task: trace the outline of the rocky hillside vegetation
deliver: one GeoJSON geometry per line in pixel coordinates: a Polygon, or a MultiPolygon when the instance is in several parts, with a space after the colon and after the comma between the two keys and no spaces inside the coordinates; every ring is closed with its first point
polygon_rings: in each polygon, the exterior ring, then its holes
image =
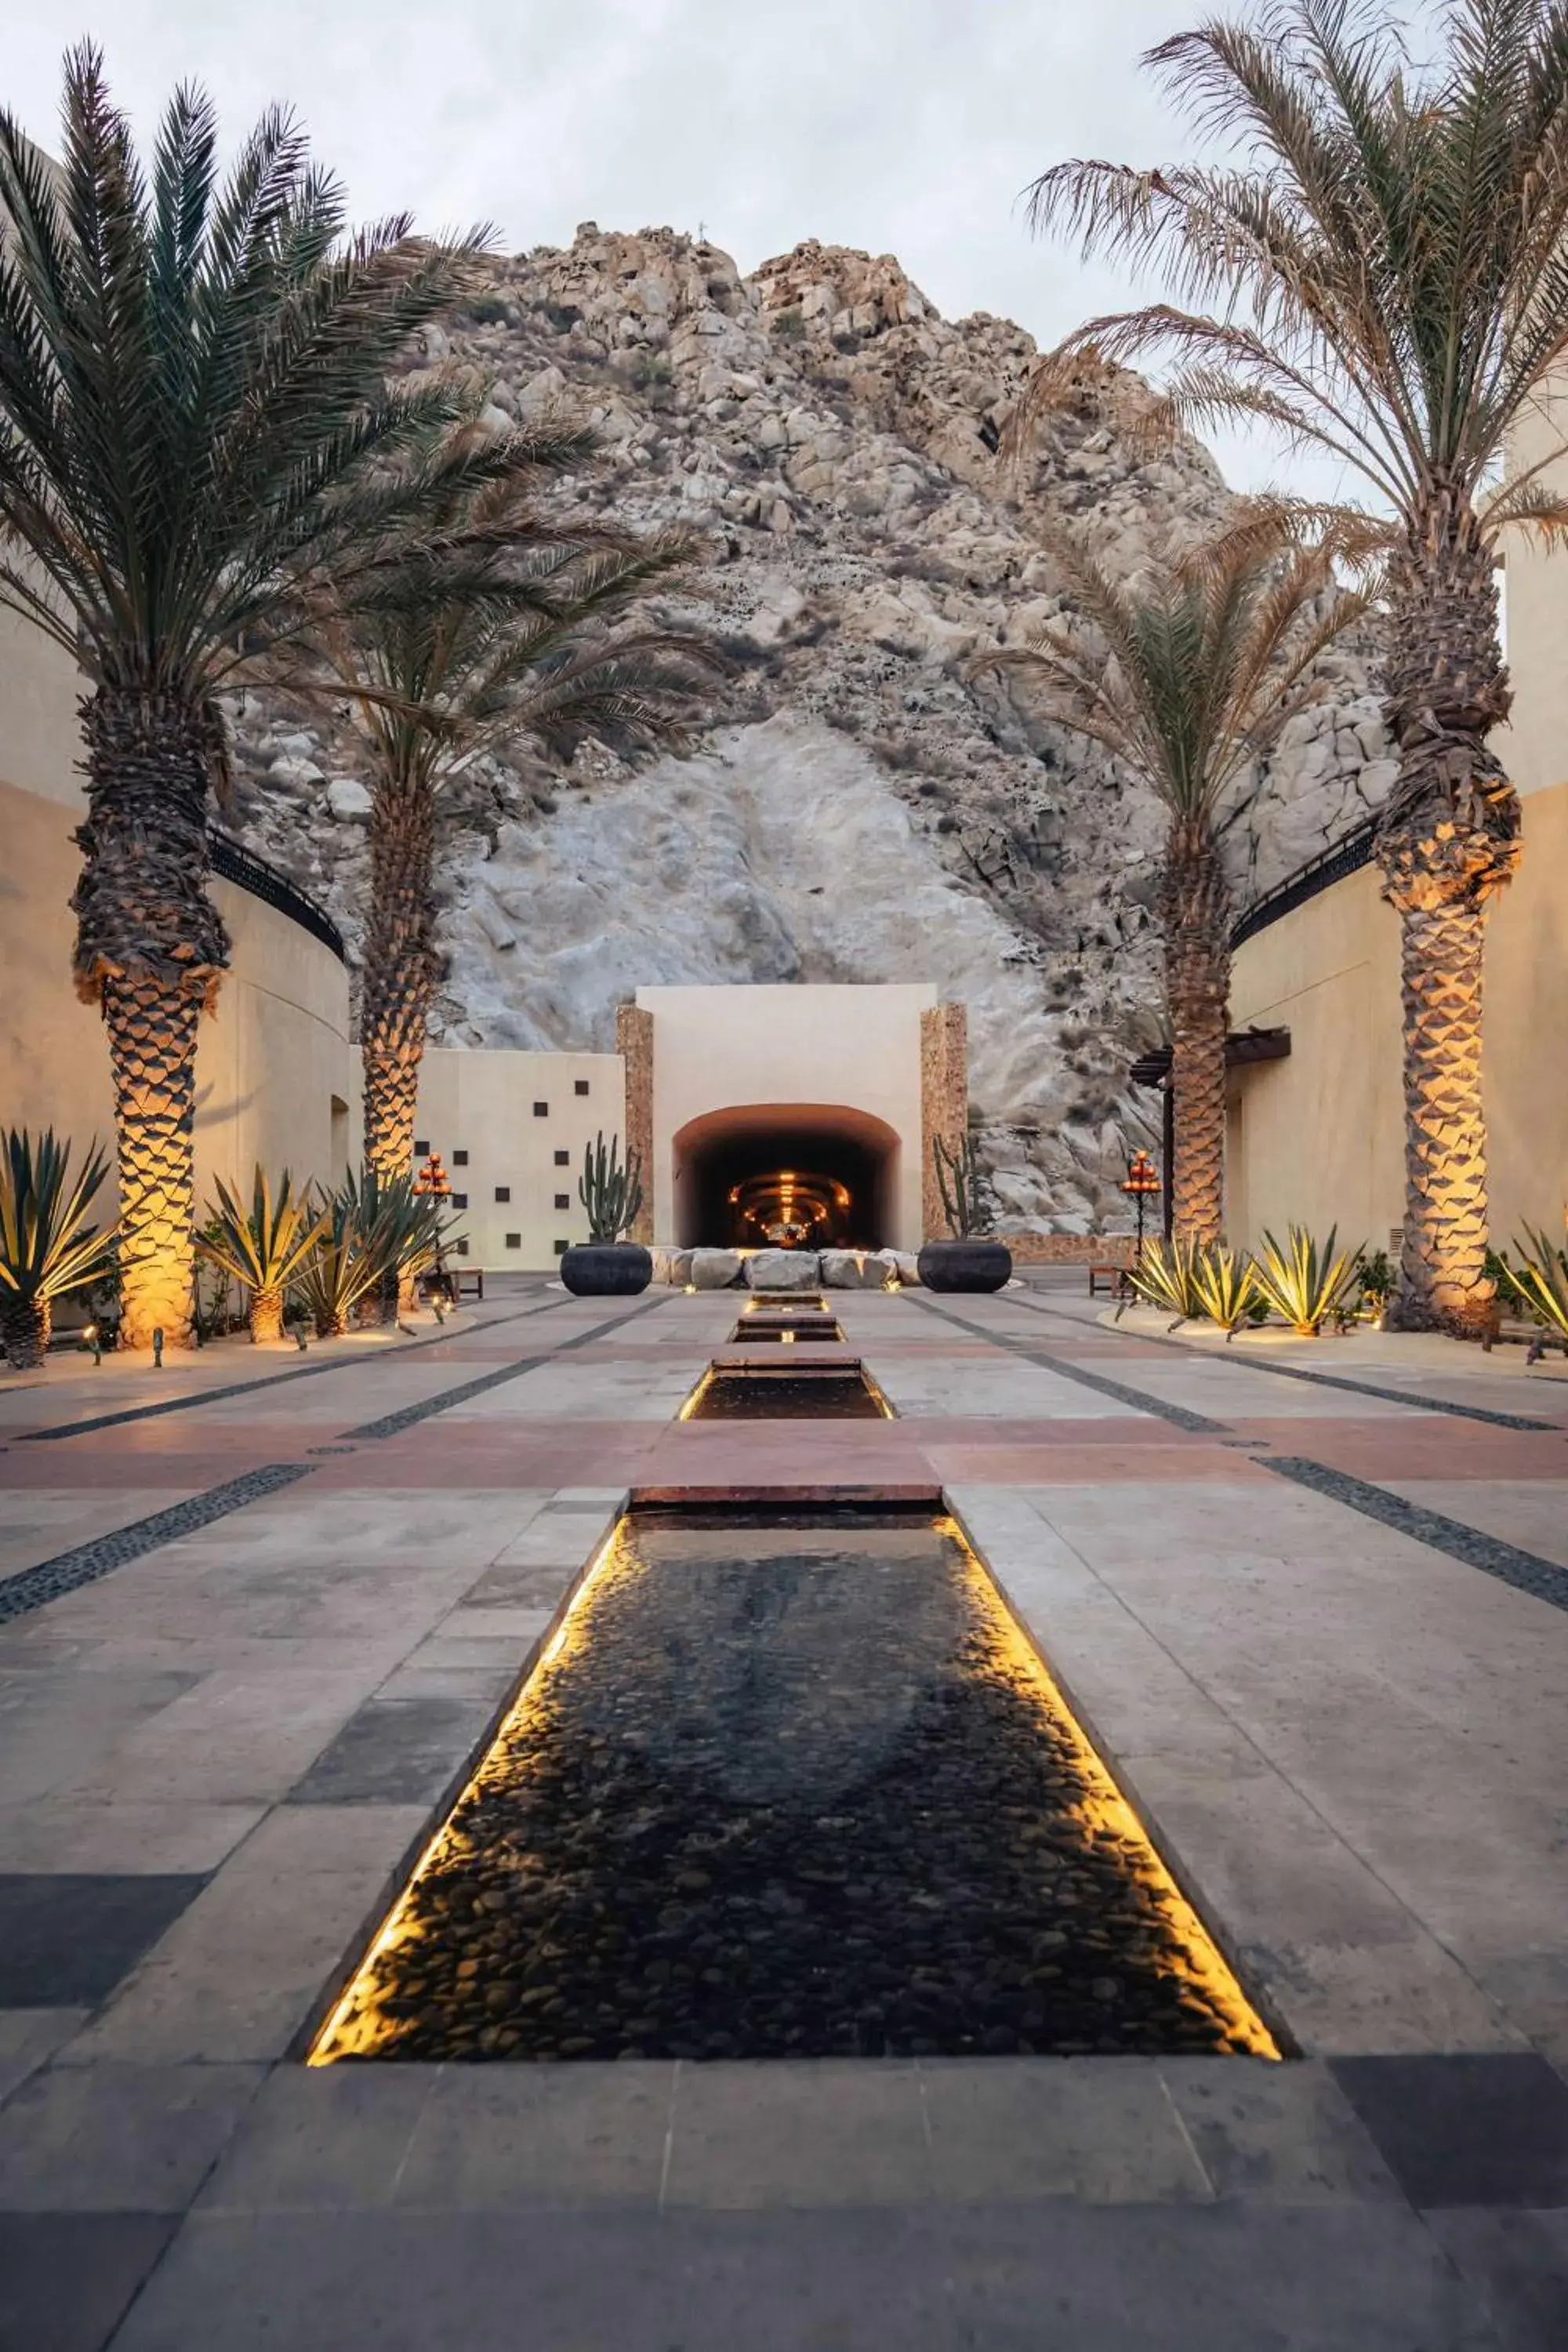
{"type": "MultiPolygon", "coordinates": [[[[691,602],[673,610],[720,635],[735,667],[713,725],[689,752],[632,772],[592,745],[565,766],[530,752],[475,761],[451,791],[443,936],[449,961],[437,1034],[449,1044],[607,1049],[616,1004],[639,983],[930,980],[970,1006],[973,1097],[1007,1224],[1075,1232],[1116,1217],[1123,1137],[1133,1132],[1124,1073],[1152,1007],[1158,814],[1094,747],[1030,716],[1026,684],[965,680],[965,666],[987,646],[1020,642],[1065,608],[1050,551],[1064,525],[1089,531],[1109,567],[1131,572],[1174,530],[1200,532],[1224,514],[1229,493],[1195,443],[1151,459],[1128,440],[1143,387],[1124,372],[1086,373],[1076,410],[1056,420],[1023,473],[1001,456],[1002,436],[1036,348],[1018,327],[984,314],[947,323],[891,259],[805,243],[745,278],[718,248],[667,230],[618,236],[584,224],[569,250],[542,249],[498,265],[492,288],[410,361],[481,370],[499,419],[557,407],[588,415],[603,436],[603,457],[558,493],[569,508],[699,529],[710,549],[691,602]]],[[[347,730],[252,697],[238,719],[241,827],[356,931],[367,802],[347,730]]],[[[1235,843],[1237,896],[1243,902],[1366,813],[1392,776],[1364,665],[1352,648],[1331,657],[1322,701],[1292,721],[1235,843]]],[[[832,1040],[824,1040],[824,1098],[831,1097],[832,1040]]]]}

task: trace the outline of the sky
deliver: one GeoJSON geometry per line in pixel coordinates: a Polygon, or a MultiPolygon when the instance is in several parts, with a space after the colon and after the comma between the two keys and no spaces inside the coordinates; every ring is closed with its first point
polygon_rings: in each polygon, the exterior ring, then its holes
{"type": "MultiPolygon", "coordinates": [[[[307,121],[315,152],[345,183],[358,218],[409,208],[427,229],[493,222],[508,249],[568,243],[581,220],[625,231],[662,225],[706,234],[748,269],[806,237],[892,254],[948,318],[984,309],[1018,320],[1046,346],[1093,312],[1126,304],[1128,283],[1029,234],[1019,195],[1035,174],[1068,154],[1160,163],[1187,152],[1187,142],[1139,55],[1205,13],[1204,0],[67,0],[55,9],[14,14],[4,45],[0,98],[41,145],[55,148],[61,52],[85,34],[102,47],[114,94],[145,131],[177,81],[204,82],[236,135],[270,101],[287,102],[307,121]]],[[[1270,452],[1230,445],[1220,453],[1233,480],[1285,478],[1270,452]]]]}

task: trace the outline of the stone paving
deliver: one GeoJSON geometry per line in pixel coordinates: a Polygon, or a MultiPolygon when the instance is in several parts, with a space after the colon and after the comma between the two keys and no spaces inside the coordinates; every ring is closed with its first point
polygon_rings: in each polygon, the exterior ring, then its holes
{"type": "Polygon", "coordinates": [[[984,1300],[845,1294],[839,1319],[899,1418],[850,1423],[680,1423],[674,1416],[735,1318],[723,1295],[598,1303],[515,1282],[439,1332],[294,1353],[226,1347],[170,1367],[62,1362],[0,1390],[0,2340],[4,2352],[426,2351],[432,2345],[700,2352],[754,2347],[1198,2347],[1208,2352],[1558,2352],[1568,2340],[1568,1885],[1563,1810],[1568,1649],[1568,1383],[1558,1370],[1369,1336],[1247,1356],[1107,1325],[1074,1281],[1058,1277],[984,1300]],[[948,1501],[1294,2058],[914,2060],[304,2068],[299,2056],[627,1496],[735,1491],[819,1497],[876,1490],[948,1501]]]}

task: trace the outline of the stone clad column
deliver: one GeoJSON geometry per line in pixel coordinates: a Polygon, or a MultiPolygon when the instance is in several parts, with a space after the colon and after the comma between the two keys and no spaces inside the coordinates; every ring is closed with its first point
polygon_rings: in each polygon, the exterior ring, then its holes
{"type": "Polygon", "coordinates": [[[921,1023],[922,1238],[928,1240],[947,1238],[948,1231],[935,1171],[933,1142],[939,1136],[950,1151],[958,1151],[968,1125],[967,1011],[963,1003],[944,1003],[921,1011],[921,1023]]]}
{"type": "Polygon", "coordinates": [[[638,1156],[643,1186],[642,1204],[627,1238],[647,1245],[654,1240],[653,1086],[654,1019],[652,1013],[633,1003],[622,1003],[616,1009],[616,1049],[623,1058],[625,1077],[624,1151],[638,1156]]]}

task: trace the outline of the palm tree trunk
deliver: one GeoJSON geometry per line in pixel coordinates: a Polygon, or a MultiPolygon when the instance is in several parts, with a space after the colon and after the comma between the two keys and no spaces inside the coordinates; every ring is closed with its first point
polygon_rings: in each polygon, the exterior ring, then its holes
{"type": "Polygon", "coordinates": [[[378,784],[370,829],[371,873],[362,985],[361,1033],[363,1076],[363,1131],[365,1161],[386,1180],[411,1171],[420,1067],[437,971],[433,942],[434,807],[429,781],[422,776],[378,784]]]}
{"type": "Polygon", "coordinates": [[[50,1322],[49,1301],[0,1290],[0,1353],[10,1369],[20,1370],[37,1370],[43,1365],[48,1343],[50,1322]]]}
{"type": "Polygon", "coordinates": [[[1167,1008],[1172,1034],[1172,1087],[1174,1143],[1173,1230],[1175,1238],[1209,1246],[1219,1240],[1223,1230],[1226,1118],[1226,1050],[1229,971],[1229,896],[1218,847],[1206,819],[1173,821],[1168,841],[1165,889],[1167,1008]]]}
{"type": "Polygon", "coordinates": [[[1418,516],[1391,571],[1384,718],[1400,753],[1400,772],[1383,814],[1377,844],[1384,891],[1402,919],[1406,1198],[1401,1253],[1401,1289],[1387,1319],[1400,1328],[1475,1331],[1493,1297],[1484,1269],[1489,1236],[1485,1126],[1481,1080],[1484,926],[1488,903],[1510,879],[1521,850],[1519,798],[1489,747],[1489,736],[1507,717],[1511,699],[1499,641],[1493,560],[1468,501],[1439,488],[1418,516]]]}
{"type": "Polygon", "coordinates": [[[252,1342],[276,1341],[281,1338],[284,1296],[282,1288],[273,1288],[252,1292],[248,1318],[252,1342]]]}
{"type": "Polygon", "coordinates": [[[205,889],[208,863],[205,826],[211,782],[223,756],[222,722],[216,712],[170,695],[103,686],[82,703],[89,814],[77,835],[84,864],[71,904],[79,920],[74,969],[79,994],[100,1005],[108,1032],[116,1109],[124,1343],[149,1346],[157,1328],[170,1346],[190,1345],[194,1275],[194,1134],[196,1038],[200,1014],[212,1004],[227,959],[227,936],[205,889]]]}

